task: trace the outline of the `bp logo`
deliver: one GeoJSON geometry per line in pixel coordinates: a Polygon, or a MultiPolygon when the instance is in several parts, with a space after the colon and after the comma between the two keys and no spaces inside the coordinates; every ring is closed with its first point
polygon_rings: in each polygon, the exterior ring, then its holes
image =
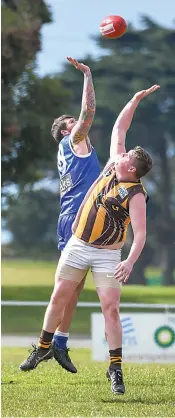
{"type": "Polygon", "coordinates": [[[163,348],[167,348],[171,346],[172,346],[175,341],[175,333],[173,329],[169,326],[165,326],[167,325],[157,328],[157,329],[155,332],[154,337],[155,341],[159,347],[163,348]]]}

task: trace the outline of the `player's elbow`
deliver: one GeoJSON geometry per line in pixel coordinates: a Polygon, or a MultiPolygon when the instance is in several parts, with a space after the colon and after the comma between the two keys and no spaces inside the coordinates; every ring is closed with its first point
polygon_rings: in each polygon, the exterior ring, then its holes
{"type": "Polygon", "coordinates": [[[118,119],[120,120],[117,120],[113,128],[113,129],[117,135],[121,136],[126,135],[126,133],[128,129],[128,124],[122,119],[118,119]]]}
{"type": "Polygon", "coordinates": [[[113,143],[120,145],[124,147],[125,147],[126,131],[123,127],[118,126],[114,126],[112,133],[111,139],[113,143]]]}
{"type": "Polygon", "coordinates": [[[87,108],[86,112],[83,113],[83,117],[80,118],[81,124],[82,125],[85,127],[88,126],[86,127],[90,127],[93,121],[95,113],[95,107],[94,109],[92,108],[88,109],[87,108]]]}
{"type": "Polygon", "coordinates": [[[94,115],[95,114],[96,106],[96,102],[94,101],[88,103],[87,101],[84,111],[85,109],[86,114],[90,115],[94,115]]]}
{"type": "Polygon", "coordinates": [[[111,133],[115,134],[115,136],[119,137],[124,135],[125,133],[126,135],[126,130],[124,128],[123,124],[122,124],[119,122],[118,122],[114,125],[113,130],[113,132],[111,133]]]}
{"type": "Polygon", "coordinates": [[[94,103],[94,106],[90,108],[89,107],[87,114],[88,112],[88,117],[93,119],[95,114],[96,108],[94,103]]]}

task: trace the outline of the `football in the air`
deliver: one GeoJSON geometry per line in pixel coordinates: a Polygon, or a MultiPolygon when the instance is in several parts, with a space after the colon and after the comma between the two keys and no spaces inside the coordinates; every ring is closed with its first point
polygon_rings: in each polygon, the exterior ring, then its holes
{"type": "Polygon", "coordinates": [[[100,31],[102,35],[103,36],[107,38],[114,39],[121,37],[125,32],[127,28],[127,25],[125,20],[120,16],[114,15],[112,15],[107,17],[101,22],[100,27],[100,31]]]}

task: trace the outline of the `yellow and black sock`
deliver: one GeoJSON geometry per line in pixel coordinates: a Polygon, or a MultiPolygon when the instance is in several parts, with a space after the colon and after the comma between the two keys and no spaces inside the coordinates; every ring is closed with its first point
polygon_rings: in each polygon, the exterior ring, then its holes
{"type": "Polygon", "coordinates": [[[39,340],[38,347],[44,349],[49,349],[51,345],[54,333],[50,333],[42,329],[41,334],[39,340]]]}
{"type": "Polygon", "coordinates": [[[122,359],[122,347],[112,350],[109,350],[110,360],[110,367],[115,368],[121,369],[122,359]]]}

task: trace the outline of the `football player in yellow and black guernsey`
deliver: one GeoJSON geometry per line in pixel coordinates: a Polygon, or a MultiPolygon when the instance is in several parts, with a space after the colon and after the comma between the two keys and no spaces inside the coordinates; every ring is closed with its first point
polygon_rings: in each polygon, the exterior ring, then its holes
{"type": "MultiPolygon", "coordinates": [[[[74,225],[74,234],[80,239],[92,245],[103,246],[108,246],[117,243],[125,243],[128,224],[130,223],[129,208],[129,201],[136,193],[142,193],[146,196],[146,200],[148,200],[145,189],[140,181],[118,181],[115,168],[115,163],[112,162],[105,168],[91,190],[91,193],[86,195],[74,225]]],[[[123,153],[121,157],[124,162],[124,158],[128,159],[129,155],[133,159],[141,158],[148,159],[148,155],[141,147],[137,147],[129,153],[123,153]]],[[[144,175],[144,172],[139,173],[144,175]]],[[[145,160],[145,167],[147,163],[145,160]]]]}

